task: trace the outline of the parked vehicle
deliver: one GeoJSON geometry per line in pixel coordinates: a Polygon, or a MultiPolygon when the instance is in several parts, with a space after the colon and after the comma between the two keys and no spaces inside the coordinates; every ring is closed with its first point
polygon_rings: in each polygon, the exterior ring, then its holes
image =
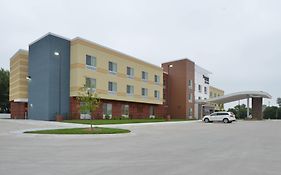
{"type": "Polygon", "coordinates": [[[202,119],[205,123],[212,122],[219,122],[230,123],[234,121],[236,121],[235,115],[231,112],[215,112],[209,115],[204,116],[202,119]]]}

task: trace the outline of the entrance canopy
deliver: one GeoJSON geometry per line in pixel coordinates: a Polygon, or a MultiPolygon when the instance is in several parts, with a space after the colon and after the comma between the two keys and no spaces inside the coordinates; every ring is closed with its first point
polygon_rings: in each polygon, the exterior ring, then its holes
{"type": "Polygon", "coordinates": [[[253,98],[267,98],[271,99],[272,98],[271,95],[266,92],[260,91],[241,91],[243,92],[238,92],[229,94],[222,96],[209,99],[203,100],[198,100],[197,102],[198,104],[215,103],[222,104],[227,103],[244,99],[253,98]]]}

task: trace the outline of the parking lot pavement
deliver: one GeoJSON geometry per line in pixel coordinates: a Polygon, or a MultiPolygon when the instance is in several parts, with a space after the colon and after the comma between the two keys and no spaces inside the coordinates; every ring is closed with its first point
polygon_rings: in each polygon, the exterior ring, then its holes
{"type": "Polygon", "coordinates": [[[164,124],[144,125],[134,125],[120,126],[132,130],[132,134],[122,134],[114,136],[101,137],[99,136],[59,136],[20,134],[18,131],[35,128],[72,127],[82,127],[75,124],[68,125],[54,122],[30,121],[18,120],[0,119],[0,174],[18,174],[22,175],[29,174],[44,175],[50,174],[55,175],[70,174],[93,174],[97,175],[118,174],[138,174],[142,175],[151,174],[155,175],[159,174],[163,175],[184,174],[200,175],[211,174],[224,174],[230,175],[243,174],[280,175],[281,169],[281,153],[280,149],[281,143],[281,121],[239,121],[231,124],[192,122],[164,124]]]}

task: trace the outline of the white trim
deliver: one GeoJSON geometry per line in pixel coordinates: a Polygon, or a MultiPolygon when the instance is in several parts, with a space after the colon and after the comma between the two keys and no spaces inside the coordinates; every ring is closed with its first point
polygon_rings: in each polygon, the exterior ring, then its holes
{"type": "Polygon", "coordinates": [[[271,99],[272,97],[269,93],[262,91],[241,91],[243,92],[238,92],[229,94],[222,96],[217,97],[205,100],[196,100],[196,103],[202,104],[211,103],[227,103],[244,99],[255,97],[262,98],[266,98],[271,99]]]}
{"type": "Polygon", "coordinates": [[[28,98],[20,98],[18,99],[14,99],[14,102],[28,102],[28,98]]]}
{"type": "Polygon", "coordinates": [[[63,39],[70,41],[72,40],[70,39],[59,35],[49,32],[48,33],[37,39],[29,44],[29,46],[37,42],[45,37],[49,35],[57,37],[63,39]]]}

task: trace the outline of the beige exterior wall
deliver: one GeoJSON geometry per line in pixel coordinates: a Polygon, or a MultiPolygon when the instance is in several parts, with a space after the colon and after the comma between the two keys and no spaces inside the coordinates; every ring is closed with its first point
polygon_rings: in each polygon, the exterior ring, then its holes
{"type": "MultiPolygon", "coordinates": [[[[224,91],[215,87],[211,86],[209,87],[210,97],[210,98],[214,98],[217,97],[222,96],[224,95],[224,91]]],[[[222,110],[224,109],[224,105],[222,104],[214,104],[215,106],[215,110],[222,110]]]]}
{"type": "Polygon", "coordinates": [[[21,100],[26,100],[28,97],[28,81],[26,80],[26,76],[28,76],[28,51],[22,50],[17,51],[10,60],[10,79],[9,100],[11,101],[16,100],[23,101],[21,100]]]}
{"type": "Polygon", "coordinates": [[[87,77],[96,79],[96,91],[99,97],[103,99],[117,100],[126,101],[147,103],[156,104],[162,104],[163,100],[163,72],[162,68],[145,62],[111,49],[102,46],[80,38],[76,38],[71,41],[71,58],[70,81],[70,96],[77,96],[79,90],[85,83],[85,78],[87,77]],[[90,55],[96,57],[96,70],[91,70],[86,67],[86,55],[90,55]],[[108,94],[108,81],[117,82],[117,94],[108,94]],[[109,73],[108,68],[108,62],[111,61],[117,64],[117,74],[114,75],[109,73]],[[134,85],[134,96],[127,96],[126,90],[127,85],[134,85]],[[127,75],[127,66],[134,68],[134,79],[128,78],[127,75]],[[141,81],[141,75],[142,71],[148,72],[148,82],[141,81]],[[141,88],[148,88],[148,97],[141,97],[141,88]],[[160,84],[154,83],[154,75],[160,75],[160,84]],[[160,91],[160,99],[156,99],[154,96],[154,90],[160,91]]]}

